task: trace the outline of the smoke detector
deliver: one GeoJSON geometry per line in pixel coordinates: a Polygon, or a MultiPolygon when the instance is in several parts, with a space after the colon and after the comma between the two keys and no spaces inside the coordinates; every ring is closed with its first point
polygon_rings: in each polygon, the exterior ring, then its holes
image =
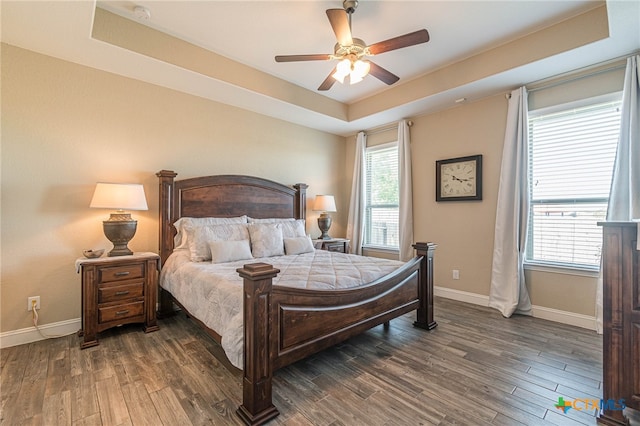
{"type": "Polygon", "coordinates": [[[140,20],[149,20],[151,16],[150,10],[145,7],[141,6],[136,6],[133,11],[136,18],[140,20]]]}

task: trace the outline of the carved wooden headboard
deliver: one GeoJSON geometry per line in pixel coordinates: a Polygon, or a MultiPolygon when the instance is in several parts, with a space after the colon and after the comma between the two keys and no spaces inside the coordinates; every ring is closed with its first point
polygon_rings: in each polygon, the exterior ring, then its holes
{"type": "Polygon", "coordinates": [[[306,190],[308,185],[300,183],[291,187],[257,177],[237,175],[224,175],[197,177],[180,180],[174,180],[178,173],[168,170],[162,170],[156,174],[159,178],[159,246],[162,262],[166,261],[173,249],[174,236],[176,231],[172,224],[181,217],[232,217],[246,215],[255,218],[289,218],[306,219],[306,190]]]}

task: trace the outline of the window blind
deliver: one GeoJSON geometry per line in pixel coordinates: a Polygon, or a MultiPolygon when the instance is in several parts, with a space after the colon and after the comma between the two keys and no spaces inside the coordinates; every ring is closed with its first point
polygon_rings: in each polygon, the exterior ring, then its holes
{"type": "Polygon", "coordinates": [[[399,192],[398,169],[398,152],[397,143],[367,148],[365,155],[365,192],[364,245],[395,249],[399,248],[399,192]]]}
{"type": "Polygon", "coordinates": [[[612,174],[619,134],[620,120],[620,100],[582,106],[546,114],[529,116],[529,169],[531,204],[527,253],[527,261],[556,264],[575,267],[598,268],[600,261],[602,234],[597,222],[605,220],[612,174]]]}

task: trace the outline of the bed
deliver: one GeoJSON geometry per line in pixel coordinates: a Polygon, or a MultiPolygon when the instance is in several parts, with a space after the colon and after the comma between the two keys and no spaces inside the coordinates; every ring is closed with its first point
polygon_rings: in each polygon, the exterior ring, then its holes
{"type": "MultiPolygon", "coordinates": [[[[431,243],[415,243],[416,256],[391,272],[371,282],[366,282],[354,287],[325,290],[314,290],[272,284],[279,279],[280,270],[272,264],[283,265],[283,259],[273,257],[274,263],[264,258],[238,265],[236,272],[242,280],[243,290],[239,296],[242,303],[242,341],[243,399],[237,413],[246,424],[263,424],[280,414],[272,401],[272,376],[274,371],[380,324],[387,324],[392,319],[416,309],[415,327],[430,330],[437,326],[433,316],[433,256],[436,245],[431,243]]],[[[306,184],[297,184],[291,187],[268,180],[251,176],[229,175],[207,176],[176,180],[177,173],[168,169],[157,173],[159,180],[159,236],[160,254],[163,265],[173,262],[174,241],[177,231],[173,224],[182,218],[232,218],[244,216],[256,219],[306,219],[306,184]]],[[[188,309],[173,294],[161,287],[159,291],[160,299],[159,318],[174,314],[174,303],[184,311],[211,336],[220,343],[221,335],[192,313],[194,308],[188,309]]],[[[318,257],[326,257],[328,253],[318,253],[318,257]]],[[[306,257],[317,257],[311,253],[306,257]]]]}

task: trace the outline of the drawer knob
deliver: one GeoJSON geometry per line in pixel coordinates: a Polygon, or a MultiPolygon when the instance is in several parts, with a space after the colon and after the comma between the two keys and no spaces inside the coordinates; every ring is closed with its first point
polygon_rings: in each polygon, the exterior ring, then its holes
{"type": "Polygon", "coordinates": [[[130,274],[130,272],[128,271],[122,271],[121,272],[117,272],[113,275],[120,277],[121,276],[126,276],[130,274]]]}
{"type": "Polygon", "coordinates": [[[129,314],[129,310],[126,310],[122,311],[118,311],[114,314],[118,316],[129,314]]]}
{"type": "Polygon", "coordinates": [[[126,295],[130,293],[129,291],[118,291],[114,294],[117,296],[121,296],[126,295]]]}

